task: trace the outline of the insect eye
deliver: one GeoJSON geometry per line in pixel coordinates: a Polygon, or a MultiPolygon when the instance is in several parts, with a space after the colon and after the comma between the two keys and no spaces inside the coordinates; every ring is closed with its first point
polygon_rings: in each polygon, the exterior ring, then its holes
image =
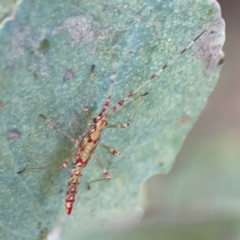
{"type": "Polygon", "coordinates": [[[97,118],[94,118],[93,121],[95,123],[97,123],[97,118]]]}

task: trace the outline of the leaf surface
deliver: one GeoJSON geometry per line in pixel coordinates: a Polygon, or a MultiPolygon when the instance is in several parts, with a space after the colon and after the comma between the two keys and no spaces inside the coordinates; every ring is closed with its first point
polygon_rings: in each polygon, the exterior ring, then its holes
{"type": "MultiPolygon", "coordinates": [[[[4,20],[0,33],[0,64],[1,68],[0,89],[0,145],[0,184],[0,239],[45,239],[50,230],[57,225],[62,239],[78,239],[88,233],[113,226],[117,221],[128,222],[128,213],[138,217],[140,212],[136,210],[139,205],[139,187],[142,182],[152,175],[160,172],[167,173],[173,165],[176,156],[186,136],[204,107],[208,97],[217,82],[223,57],[221,49],[224,41],[224,23],[221,18],[218,5],[209,1],[180,0],[112,1],[50,1],[44,0],[32,1],[22,0],[9,18],[4,20]],[[83,134],[87,129],[83,109],[90,85],[89,104],[91,118],[100,111],[106,100],[112,72],[116,69],[117,75],[113,89],[112,103],[115,104],[139,86],[174,57],[205,29],[209,30],[193,46],[142,90],[139,94],[149,93],[142,98],[130,127],[126,129],[106,129],[103,133],[100,141],[121,152],[121,156],[112,156],[99,147],[96,152],[105,167],[113,162],[109,169],[113,179],[109,182],[104,181],[93,184],[90,192],[86,187],[86,181],[102,178],[103,173],[93,158],[84,170],[84,175],[78,191],[72,215],[65,216],[64,203],[66,185],[70,172],[70,168],[60,171],[43,170],[26,172],[20,175],[16,173],[26,167],[60,166],[70,155],[72,144],[68,139],[52,129],[39,118],[38,114],[43,114],[55,120],[66,131],[74,135],[83,134]],[[93,81],[89,79],[90,69],[93,64],[96,66],[93,81]]],[[[110,124],[126,123],[136,104],[136,101],[130,101],[108,119],[110,124]]]]}

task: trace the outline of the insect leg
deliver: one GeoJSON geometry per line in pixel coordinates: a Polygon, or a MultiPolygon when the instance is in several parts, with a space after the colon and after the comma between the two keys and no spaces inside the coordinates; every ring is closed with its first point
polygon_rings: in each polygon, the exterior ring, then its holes
{"type": "Polygon", "coordinates": [[[56,170],[63,169],[67,167],[70,159],[71,159],[71,157],[73,154],[74,148],[77,146],[73,145],[75,146],[71,149],[71,156],[63,162],[63,164],[59,166],[48,167],[44,167],[28,168],[24,168],[24,169],[17,172],[17,174],[20,174],[26,171],[33,170],[47,169],[52,170],[56,170]]]}
{"type": "MultiPolygon", "coordinates": [[[[89,189],[91,188],[90,185],[91,184],[95,182],[110,180],[111,179],[111,175],[109,173],[105,167],[104,169],[104,167],[97,156],[96,155],[96,154],[93,155],[97,161],[99,165],[102,169],[104,173],[105,177],[106,178],[98,179],[87,182],[87,188],[89,189]]],[[[107,167],[109,168],[112,163],[107,167]]]]}
{"type": "Polygon", "coordinates": [[[17,174],[20,174],[26,171],[33,170],[47,169],[52,170],[57,170],[65,168],[68,166],[69,159],[65,160],[63,164],[61,166],[51,167],[44,167],[28,168],[24,168],[24,169],[17,172],[17,174]]]}
{"type": "Polygon", "coordinates": [[[38,115],[45,120],[49,125],[53,127],[56,131],[65,136],[71,141],[75,144],[76,144],[76,140],[68,134],[60,127],[52,120],[46,117],[42,114],[38,115]]]}
{"type": "Polygon", "coordinates": [[[125,128],[129,127],[135,113],[138,105],[139,105],[139,103],[142,97],[147,95],[149,93],[147,92],[143,94],[138,96],[135,101],[137,101],[136,105],[127,123],[121,124],[110,124],[106,125],[106,128],[125,128]]]}
{"type": "Polygon", "coordinates": [[[110,148],[110,147],[100,142],[99,141],[99,146],[103,147],[105,149],[109,152],[115,155],[120,155],[120,152],[118,150],[110,148]]]}
{"type": "Polygon", "coordinates": [[[158,71],[153,74],[144,82],[137,88],[133,91],[130,92],[125,98],[121,100],[114,106],[112,108],[106,115],[107,118],[111,115],[116,111],[124,104],[134,95],[142,89],[151,82],[165,70],[165,69],[174,64],[177,59],[181,57],[182,53],[183,54],[194,45],[195,42],[209,30],[206,29],[196,36],[189,44],[189,45],[184,48],[167,63],[161,67],[158,71]]]}

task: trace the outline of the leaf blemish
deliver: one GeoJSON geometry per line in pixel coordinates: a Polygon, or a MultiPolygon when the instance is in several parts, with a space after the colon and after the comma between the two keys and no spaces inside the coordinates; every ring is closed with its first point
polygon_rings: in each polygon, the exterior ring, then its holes
{"type": "Polygon", "coordinates": [[[21,135],[20,131],[17,129],[10,129],[12,130],[8,130],[6,134],[7,141],[8,140],[14,140],[18,139],[21,135]]]}

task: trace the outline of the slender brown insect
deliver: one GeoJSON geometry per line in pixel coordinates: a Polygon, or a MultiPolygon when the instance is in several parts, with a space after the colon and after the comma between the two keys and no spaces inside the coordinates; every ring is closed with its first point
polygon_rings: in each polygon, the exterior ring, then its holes
{"type": "MultiPolygon", "coordinates": [[[[177,54],[170,62],[166,64],[158,71],[154,74],[149,77],[145,82],[133,91],[130,92],[125,98],[121,100],[108,111],[111,103],[112,91],[112,87],[114,83],[116,72],[112,73],[109,91],[106,101],[102,109],[98,115],[90,122],[88,114],[88,100],[84,108],[85,115],[89,125],[89,126],[85,134],[79,137],[79,139],[74,139],[61,129],[51,120],[42,115],[43,114],[39,115],[43,118],[59,132],[67,137],[74,143],[74,147],[76,150],[73,160],[73,164],[72,169],[68,183],[65,201],[66,213],[71,214],[74,202],[75,202],[75,196],[77,192],[77,188],[80,182],[83,172],[84,166],[85,168],[92,156],[94,156],[103,170],[105,175],[105,180],[110,180],[111,177],[109,173],[103,166],[100,162],[97,156],[92,155],[99,144],[101,146],[110,152],[115,155],[119,155],[120,152],[105,145],[99,142],[101,137],[102,132],[104,128],[127,128],[130,124],[136,110],[136,106],[134,109],[127,123],[122,124],[108,125],[108,118],[131,98],[148,84],[154,79],[162,73],[167,67],[171,65],[201,37],[201,36],[207,32],[207,30],[205,30],[192,40],[190,44],[177,54]]],[[[65,168],[68,166],[69,158],[58,168],[65,168]]],[[[148,94],[146,93],[139,96],[135,99],[139,101],[144,96],[148,94]]],[[[26,170],[33,169],[41,169],[39,168],[27,168],[17,173],[20,173],[26,170]]],[[[94,74],[94,65],[92,65],[91,73],[94,74]]],[[[96,181],[104,180],[100,179],[96,181]]]]}

